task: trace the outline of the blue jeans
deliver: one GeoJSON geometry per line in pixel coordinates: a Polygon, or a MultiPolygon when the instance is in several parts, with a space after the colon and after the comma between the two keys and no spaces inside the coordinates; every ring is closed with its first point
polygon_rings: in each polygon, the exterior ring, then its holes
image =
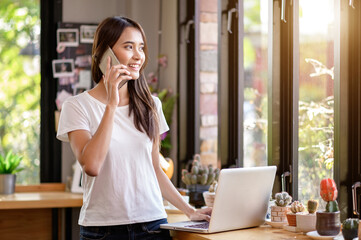
{"type": "Polygon", "coordinates": [[[167,223],[167,219],[161,219],[155,221],[140,223],[126,225],[106,226],[89,226],[91,227],[80,226],[80,240],[92,240],[96,239],[98,240],[102,239],[107,240],[115,239],[120,240],[156,240],[171,240],[169,230],[161,229],[159,227],[160,224],[167,223]]]}

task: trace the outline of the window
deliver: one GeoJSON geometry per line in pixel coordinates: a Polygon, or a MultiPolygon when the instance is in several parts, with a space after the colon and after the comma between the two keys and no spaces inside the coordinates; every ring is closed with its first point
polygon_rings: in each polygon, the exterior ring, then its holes
{"type": "Polygon", "coordinates": [[[39,49],[40,37],[40,5],[39,1],[27,1],[1,1],[0,6],[0,58],[2,63],[0,66],[0,74],[2,78],[0,85],[1,90],[0,97],[0,152],[6,152],[10,150],[23,156],[22,166],[26,169],[17,174],[17,183],[24,184],[34,184],[39,183],[40,155],[40,53],[39,49]]]}
{"type": "Polygon", "coordinates": [[[269,20],[268,13],[268,0],[245,0],[243,3],[244,12],[243,19],[244,28],[243,45],[243,66],[244,72],[242,81],[244,86],[243,93],[244,97],[243,108],[243,144],[244,154],[243,167],[263,166],[267,164],[267,148],[268,126],[268,73],[267,75],[268,67],[268,24],[269,20]]]}
{"type": "Polygon", "coordinates": [[[318,199],[321,204],[324,203],[319,196],[319,187],[320,183],[323,178],[333,178],[334,166],[334,90],[334,40],[336,24],[335,23],[335,17],[334,0],[315,1],[309,0],[303,0],[299,2],[299,16],[294,16],[299,18],[299,45],[298,49],[299,89],[299,118],[298,163],[298,198],[305,203],[309,199],[318,199]],[[318,14],[317,20],[313,17],[318,14]],[[317,11],[322,8],[324,11],[317,11]]]}

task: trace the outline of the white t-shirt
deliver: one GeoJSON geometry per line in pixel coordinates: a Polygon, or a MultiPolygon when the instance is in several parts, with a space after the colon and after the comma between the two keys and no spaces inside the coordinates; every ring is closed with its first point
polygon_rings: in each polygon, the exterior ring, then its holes
{"type": "MultiPolygon", "coordinates": [[[[137,130],[134,125],[133,120],[133,114],[129,116],[129,106],[122,106],[117,108],[115,115],[112,135],[108,152],[102,168],[96,177],[89,176],[83,171],[82,185],[84,190],[83,197],[83,204],[80,214],[78,223],[83,226],[96,226],[119,225],[151,221],[167,217],[164,208],[160,189],[152,163],[152,155],[151,155],[153,143],[146,134],[137,130]]],[[[94,135],[102,119],[106,105],[102,103],[86,92],[80,94],[69,98],[63,104],[58,127],[57,138],[63,141],[69,141],[68,136],[68,132],[81,129],[89,131],[91,135],[94,135]]],[[[160,134],[169,130],[162,109],[160,100],[156,97],[153,97],[158,112],[160,128],[160,134]]]]}

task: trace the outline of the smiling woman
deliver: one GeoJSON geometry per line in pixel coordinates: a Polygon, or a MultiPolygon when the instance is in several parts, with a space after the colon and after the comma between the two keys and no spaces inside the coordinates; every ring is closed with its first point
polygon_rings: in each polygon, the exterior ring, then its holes
{"type": "Polygon", "coordinates": [[[0,72],[2,79],[0,82],[0,89],[7,89],[0,92],[0,153],[7,152],[11,149],[15,153],[23,155],[22,166],[26,169],[17,174],[17,183],[24,184],[35,184],[39,183],[40,148],[40,73],[39,69],[40,61],[39,50],[40,28],[40,5],[38,0],[24,0],[20,1],[0,1],[0,57],[1,61],[0,72]]]}

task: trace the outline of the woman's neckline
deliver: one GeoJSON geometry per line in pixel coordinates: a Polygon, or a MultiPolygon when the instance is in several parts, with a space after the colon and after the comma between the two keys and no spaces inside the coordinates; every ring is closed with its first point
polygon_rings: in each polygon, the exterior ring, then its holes
{"type": "MultiPolygon", "coordinates": [[[[94,101],[99,104],[105,107],[106,107],[106,104],[102,102],[90,94],[89,93],[88,91],[85,91],[85,94],[94,101]]],[[[125,105],[116,107],[118,108],[116,109],[127,108],[129,107],[129,104],[125,105]]]]}

